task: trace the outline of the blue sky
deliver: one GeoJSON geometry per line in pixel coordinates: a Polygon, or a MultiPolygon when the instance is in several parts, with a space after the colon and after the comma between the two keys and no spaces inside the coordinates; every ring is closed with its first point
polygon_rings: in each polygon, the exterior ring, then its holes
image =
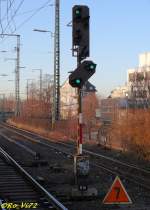
{"type": "MultiPolygon", "coordinates": [[[[60,0],[61,4],[60,22],[61,50],[61,65],[60,69],[61,73],[61,84],[68,77],[68,71],[74,70],[76,66],[76,58],[72,57],[71,49],[72,41],[72,32],[71,27],[66,27],[67,23],[71,21],[72,11],[72,6],[76,4],[84,4],[90,6],[90,31],[91,45],[90,59],[97,63],[97,70],[95,75],[90,80],[96,87],[100,94],[108,96],[110,91],[117,86],[122,85],[126,82],[126,72],[128,68],[136,67],[138,64],[138,55],[143,52],[150,51],[150,43],[149,39],[150,35],[150,29],[149,25],[150,17],[150,0],[90,0],[60,0]]],[[[38,9],[48,1],[44,0],[25,0],[14,18],[14,20],[17,30],[14,32],[21,35],[21,66],[26,66],[26,68],[21,70],[21,92],[25,92],[26,79],[31,78],[38,78],[39,72],[32,72],[32,68],[42,68],[44,73],[53,74],[53,39],[51,38],[49,33],[43,33],[33,32],[34,28],[49,30],[54,31],[54,6],[50,5],[42,9],[27,22],[19,28],[18,27],[38,9]]],[[[12,92],[14,88],[13,82],[7,82],[8,79],[14,79],[14,75],[13,73],[15,65],[14,61],[4,61],[4,58],[14,58],[15,56],[14,48],[16,44],[16,38],[8,38],[1,41],[0,39],[0,50],[7,50],[7,53],[0,53],[0,57],[1,73],[7,73],[10,75],[6,78],[0,77],[1,82],[0,91],[12,92]]],[[[11,12],[13,13],[21,1],[22,0],[15,0],[11,11],[2,22],[3,28],[7,25],[7,20],[11,19],[11,12]]],[[[1,16],[3,17],[6,12],[6,6],[7,0],[1,2],[1,16]]],[[[5,33],[9,33],[14,30],[14,23],[10,21],[10,28],[8,27],[5,33]]],[[[51,0],[49,4],[53,4],[55,0],[51,0]]]]}

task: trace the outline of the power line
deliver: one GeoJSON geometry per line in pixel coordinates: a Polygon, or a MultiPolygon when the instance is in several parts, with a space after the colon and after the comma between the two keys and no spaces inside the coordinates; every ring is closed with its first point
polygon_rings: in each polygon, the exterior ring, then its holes
{"type": "MultiPolygon", "coordinates": [[[[49,6],[53,6],[53,4],[45,4],[47,5],[38,8],[26,11],[22,13],[17,14],[16,17],[24,15],[32,12],[37,12],[35,11],[40,10],[44,8],[49,6]]],[[[11,10],[10,14],[11,12],[11,19],[14,25],[15,29],[14,31],[18,30],[16,29],[16,25],[12,14],[12,6],[13,8],[12,4],[14,1],[14,0],[11,2],[11,0],[9,0],[11,3],[11,4],[8,9],[8,12],[10,8],[11,10]]],[[[3,21],[4,19],[4,15],[2,19],[3,21]]],[[[6,13],[5,16],[7,15],[6,13]]]]}
{"type": "MultiPolygon", "coordinates": [[[[15,11],[12,17],[13,18],[14,18],[21,7],[25,0],[22,0],[15,11]]],[[[12,21],[12,19],[11,19],[6,26],[3,32],[4,34],[9,25],[12,21]]]]}
{"type": "Polygon", "coordinates": [[[0,26],[2,31],[0,32],[3,33],[3,28],[1,15],[2,14],[1,1],[1,0],[0,1],[0,26]]]}
{"type": "MultiPolygon", "coordinates": [[[[16,26],[13,16],[13,10],[11,9],[14,9],[13,6],[10,8],[10,12],[11,18],[15,29],[16,31],[16,26]]],[[[11,0],[9,0],[10,4],[12,4],[11,0]]]]}
{"type": "Polygon", "coordinates": [[[16,29],[16,30],[13,31],[13,33],[18,29],[19,29],[31,19],[32,19],[33,15],[34,16],[41,10],[47,6],[49,6],[47,4],[52,0],[48,0],[45,4],[36,10],[35,11],[32,15],[25,19],[16,29]]]}
{"type": "MultiPolygon", "coordinates": [[[[14,17],[22,16],[35,11],[41,8],[42,7],[39,7],[37,8],[25,11],[21,13],[16,14],[16,16],[14,17]]],[[[11,0],[8,0],[11,2],[11,6],[10,4],[8,10],[11,10],[12,9],[14,0],[12,0],[12,3],[11,0]]],[[[6,12],[5,14],[2,18],[2,21],[6,19],[5,18],[7,14],[6,12]]],[[[43,8],[49,6],[53,6],[53,4],[48,4],[50,5],[43,6],[43,8]]]]}
{"type": "Polygon", "coordinates": [[[6,11],[7,15],[7,23],[10,30],[12,33],[12,29],[11,26],[9,22],[9,8],[8,10],[9,6],[9,2],[10,4],[9,0],[7,0],[7,4],[6,2],[7,6],[7,10],[6,8],[7,12],[6,11]]]}
{"type": "MultiPolygon", "coordinates": [[[[53,0],[49,0],[45,2],[42,6],[35,10],[35,12],[21,23],[17,28],[16,26],[14,31],[12,31],[12,34],[18,29],[20,28],[26,23],[34,16],[41,10],[47,6],[49,6],[48,3],[49,3],[53,0]]],[[[21,6],[23,4],[24,0],[22,0],[18,7],[15,11],[12,17],[11,16],[12,20],[16,15],[16,14],[21,6]]],[[[0,37],[4,39],[0,42],[1,43],[2,43],[9,37],[4,37],[6,38],[2,37],[2,36],[0,37]]],[[[6,29],[7,26],[8,28],[8,23],[7,25],[3,31],[3,34],[6,29]]]]}
{"type": "MultiPolygon", "coordinates": [[[[12,6],[13,5],[15,0],[12,0],[11,4],[9,5],[8,10],[9,11],[12,6]]],[[[2,18],[2,21],[6,19],[5,18],[7,15],[7,10],[5,14],[2,18]]]]}
{"type": "MultiPolygon", "coordinates": [[[[18,29],[19,29],[26,23],[34,16],[41,10],[46,7],[51,5],[48,5],[48,3],[49,3],[53,0],[49,0],[46,2],[40,7],[35,10],[34,11],[33,9],[34,13],[26,19],[17,27],[15,27],[15,29],[12,33],[12,34],[18,29]]],[[[7,38],[7,37],[0,42],[0,43],[4,42],[7,38]]],[[[14,14],[11,18],[13,19],[14,17],[14,14]]],[[[4,29],[3,32],[4,34],[4,29]]],[[[16,10],[15,13],[16,14],[16,10]]],[[[23,1],[22,2],[23,4],[23,1]]],[[[15,15],[16,16],[18,15],[15,15]]]]}
{"type": "MultiPolygon", "coordinates": [[[[20,13],[17,15],[15,16],[21,16],[35,11],[41,8],[40,6],[39,8],[37,8],[30,10],[20,13]]],[[[53,6],[53,4],[49,4],[45,6],[42,7],[44,8],[49,6],[53,6]]]]}

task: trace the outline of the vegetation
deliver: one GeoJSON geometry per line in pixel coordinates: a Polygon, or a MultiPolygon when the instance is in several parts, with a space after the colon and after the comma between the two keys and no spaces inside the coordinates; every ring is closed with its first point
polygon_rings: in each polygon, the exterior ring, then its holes
{"type": "MultiPolygon", "coordinates": [[[[52,86],[47,86],[42,92],[42,99],[40,102],[39,91],[33,85],[29,90],[28,98],[21,103],[21,116],[17,118],[13,118],[12,122],[23,128],[37,132],[45,136],[50,137],[54,139],[64,139],[62,140],[72,139],[77,140],[77,124],[78,116],[73,114],[70,108],[69,113],[66,120],[61,120],[55,124],[55,128],[52,129],[51,119],[52,113],[52,103],[50,95],[52,91],[52,86]]],[[[107,138],[112,147],[120,147],[125,151],[127,150],[137,155],[139,159],[150,159],[150,109],[120,109],[118,114],[120,117],[116,117],[111,126],[108,126],[106,133],[107,138]]],[[[85,135],[86,140],[93,140],[91,134],[94,131],[98,131],[100,125],[99,118],[97,121],[95,112],[99,105],[99,101],[97,97],[93,92],[83,97],[83,131],[85,135]]],[[[14,106],[13,99],[6,101],[8,111],[10,107],[14,106]]]]}
{"type": "MultiPolygon", "coordinates": [[[[51,119],[52,113],[51,104],[49,99],[47,98],[41,102],[38,99],[38,95],[36,95],[36,89],[34,89],[34,92],[32,89],[32,95],[28,97],[28,100],[25,100],[22,104],[21,116],[16,118],[15,116],[11,122],[12,124],[12,122],[16,124],[17,124],[17,126],[23,127],[29,130],[33,130],[43,135],[52,137],[57,139],[77,139],[77,124],[78,116],[73,114],[70,109],[68,116],[67,114],[67,119],[63,119],[57,122],[56,121],[55,127],[56,128],[52,129],[51,119]]],[[[83,123],[84,131],[88,136],[89,141],[91,138],[91,132],[93,128],[95,128],[96,125],[95,110],[98,106],[98,100],[95,94],[94,95],[93,93],[88,95],[83,98],[83,115],[84,121],[83,119],[84,125],[83,123]]]]}
{"type": "Polygon", "coordinates": [[[124,148],[122,149],[127,150],[135,154],[140,158],[138,159],[150,159],[150,110],[148,109],[133,109],[131,110],[126,110],[122,116],[113,122],[110,132],[111,140],[112,144],[117,141],[121,143],[119,144],[124,148]]]}

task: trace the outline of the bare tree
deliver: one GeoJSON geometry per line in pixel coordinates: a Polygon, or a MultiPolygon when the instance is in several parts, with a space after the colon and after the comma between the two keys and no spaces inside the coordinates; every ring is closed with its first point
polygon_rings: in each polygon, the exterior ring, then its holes
{"type": "Polygon", "coordinates": [[[132,151],[133,152],[141,159],[149,159],[150,157],[150,134],[149,130],[150,120],[150,110],[148,109],[131,109],[126,112],[126,115],[121,116],[123,117],[119,119],[115,120],[112,125],[111,136],[111,140],[113,145],[116,141],[120,142],[120,144],[124,150],[132,151]]]}
{"type": "Polygon", "coordinates": [[[83,98],[83,110],[84,126],[84,130],[88,135],[90,141],[91,138],[91,132],[92,128],[96,126],[96,110],[99,106],[98,99],[96,95],[94,94],[96,93],[91,93],[89,94],[83,98]]]}

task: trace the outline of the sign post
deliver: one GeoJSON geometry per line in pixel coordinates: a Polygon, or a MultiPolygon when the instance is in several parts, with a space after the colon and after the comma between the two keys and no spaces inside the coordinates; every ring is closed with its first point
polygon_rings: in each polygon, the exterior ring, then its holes
{"type": "Polygon", "coordinates": [[[132,204],[131,198],[129,196],[119,177],[117,176],[114,181],[110,189],[106,195],[103,201],[103,204],[132,204]]]}

